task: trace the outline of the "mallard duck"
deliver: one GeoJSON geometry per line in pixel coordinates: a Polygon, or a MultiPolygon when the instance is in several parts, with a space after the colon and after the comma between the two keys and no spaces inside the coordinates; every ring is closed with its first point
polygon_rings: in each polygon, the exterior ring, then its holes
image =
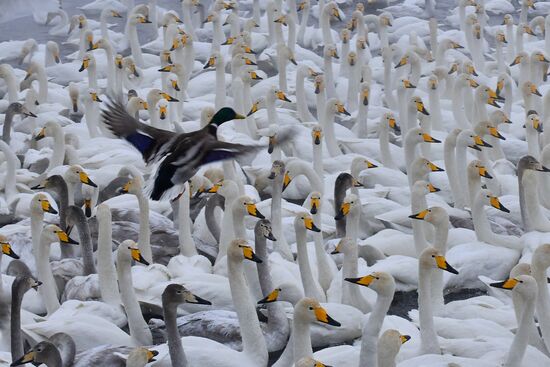
{"type": "Polygon", "coordinates": [[[235,119],[244,119],[245,117],[237,113],[231,108],[225,107],[220,109],[206,126],[200,130],[189,133],[178,134],[173,132],[155,128],[140,122],[128,114],[124,106],[118,102],[107,103],[107,109],[102,112],[103,120],[109,129],[118,137],[124,138],[142,153],[144,160],[148,163],[159,163],[154,176],[154,181],[150,197],[154,200],[158,200],[171,188],[177,184],[182,184],[189,180],[197,171],[200,166],[209,163],[237,157],[258,150],[264,146],[249,146],[218,141],[216,135],[218,126],[227,121],[235,119]]]}

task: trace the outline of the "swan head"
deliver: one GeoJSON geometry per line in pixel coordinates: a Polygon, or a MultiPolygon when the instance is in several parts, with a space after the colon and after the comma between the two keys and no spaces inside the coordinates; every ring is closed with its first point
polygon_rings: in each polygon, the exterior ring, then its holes
{"type": "Polygon", "coordinates": [[[444,208],[440,207],[431,207],[415,214],[409,216],[410,218],[425,221],[434,225],[434,226],[439,225],[444,225],[445,223],[449,224],[449,216],[447,212],[444,208]]]}
{"type": "Polygon", "coordinates": [[[313,144],[316,145],[320,145],[322,141],[323,133],[322,128],[320,125],[316,125],[312,127],[311,135],[313,140],[313,144]]]}
{"type": "Polygon", "coordinates": [[[271,222],[267,219],[262,219],[257,222],[255,226],[255,231],[256,235],[261,236],[272,241],[276,241],[276,239],[273,234],[271,222]]]}
{"type": "Polygon", "coordinates": [[[121,187],[119,191],[120,193],[125,194],[129,194],[138,195],[142,194],[142,182],[140,178],[138,178],[134,177],[134,178],[128,180],[128,182],[121,187]]]}
{"type": "Polygon", "coordinates": [[[391,112],[385,112],[382,118],[389,127],[394,130],[395,133],[397,134],[401,132],[400,128],[397,124],[394,114],[391,112]]]}
{"type": "Polygon", "coordinates": [[[492,123],[497,125],[502,123],[511,124],[512,124],[512,122],[504,112],[500,110],[496,110],[490,113],[490,120],[492,123]]]}
{"type": "Polygon", "coordinates": [[[532,276],[528,275],[519,275],[519,276],[511,278],[501,282],[497,282],[490,284],[492,287],[506,289],[511,290],[515,293],[519,295],[524,299],[535,299],[537,292],[537,284],[535,280],[532,276]]]}
{"type": "MultiPolygon", "coordinates": [[[[353,158],[351,165],[351,171],[354,172],[360,172],[366,169],[377,168],[378,166],[367,159],[361,156],[360,156],[353,158]]],[[[359,182],[357,182],[357,183],[359,187],[364,186],[359,182]]]]}
{"type": "Polygon", "coordinates": [[[430,75],[430,76],[428,79],[428,85],[429,89],[433,90],[437,90],[439,82],[438,77],[434,75],[430,75]]]}
{"type": "Polygon", "coordinates": [[[423,180],[417,180],[413,185],[413,187],[411,191],[412,192],[416,195],[425,195],[429,193],[432,193],[441,191],[440,189],[436,187],[431,183],[427,181],[423,180]]]}
{"type": "Polygon", "coordinates": [[[86,53],[83,58],[82,61],[81,66],[79,70],[79,72],[86,70],[91,67],[94,69],[95,69],[96,65],[96,61],[94,56],[90,53],[86,53]]]}
{"type": "Polygon", "coordinates": [[[493,195],[489,190],[485,189],[482,189],[478,192],[476,200],[484,204],[485,205],[490,206],[506,213],[510,213],[510,210],[505,207],[500,201],[498,197],[493,195]]]}
{"type": "Polygon", "coordinates": [[[529,114],[526,120],[524,127],[531,129],[539,133],[543,133],[543,126],[540,120],[540,118],[537,113],[532,113],[530,114],[529,114]]]}
{"type": "Polygon", "coordinates": [[[391,13],[388,12],[384,12],[380,14],[378,18],[379,20],[379,24],[384,27],[391,27],[393,22],[393,17],[391,13]]]}
{"type": "Polygon", "coordinates": [[[318,213],[318,212],[321,208],[321,199],[322,197],[320,192],[314,191],[310,193],[309,198],[310,209],[310,213],[314,215],[318,213]]]}
{"type": "Polygon", "coordinates": [[[394,329],[388,329],[381,335],[378,343],[379,347],[378,356],[379,354],[379,360],[384,360],[393,361],[399,352],[402,345],[412,338],[408,335],[403,335],[398,331],[394,329]]]}
{"type": "Polygon", "coordinates": [[[59,45],[54,41],[48,41],[46,44],[46,48],[47,52],[49,52],[53,58],[55,62],[55,63],[59,64],[60,62],[60,56],[59,45]]]}
{"type": "Polygon", "coordinates": [[[531,58],[532,62],[537,63],[546,63],[546,64],[550,63],[550,62],[546,57],[543,52],[539,51],[535,51],[531,54],[531,58]]]}
{"type": "MultiPolygon", "coordinates": [[[[518,263],[511,269],[510,273],[509,278],[513,278],[517,277],[521,275],[532,275],[532,268],[531,264],[527,263],[518,263]]],[[[536,262],[537,257],[533,254],[532,262],[536,262]]],[[[537,249],[541,247],[540,245],[537,249]]]]}
{"type": "Polygon", "coordinates": [[[333,44],[329,44],[324,47],[324,51],[323,51],[325,58],[331,59],[329,58],[339,59],[339,55],[338,55],[336,46],[333,44]]]}
{"type": "Polygon", "coordinates": [[[498,96],[495,90],[494,90],[486,85],[481,84],[476,88],[475,93],[476,98],[490,105],[499,108],[500,106],[495,102],[499,101],[503,101],[505,99],[501,96],[498,96]]]}
{"type": "Polygon", "coordinates": [[[355,239],[348,237],[344,237],[340,239],[335,248],[331,253],[332,254],[350,254],[357,249],[357,243],[355,239]]]}
{"type": "Polygon", "coordinates": [[[0,243],[1,251],[3,255],[6,255],[15,259],[19,259],[19,257],[13,250],[10,243],[8,242],[8,238],[4,235],[0,234],[0,243]]]}
{"type": "Polygon", "coordinates": [[[99,48],[104,49],[112,49],[112,45],[111,45],[110,41],[104,38],[100,38],[98,41],[92,44],[88,51],[99,49],[99,48]]]}
{"type": "Polygon", "coordinates": [[[144,347],[137,347],[130,352],[126,360],[126,365],[131,366],[144,366],[148,363],[156,361],[155,356],[157,356],[159,352],[155,350],[151,350],[144,347]]]}
{"type": "Polygon", "coordinates": [[[545,172],[550,172],[550,169],[544,166],[540,163],[533,157],[529,155],[528,155],[521,158],[518,163],[518,173],[526,169],[531,170],[545,172]]]}
{"type": "Polygon", "coordinates": [[[146,101],[139,97],[135,96],[129,99],[127,106],[128,109],[133,110],[146,110],[148,109],[148,105],[146,101]]]}
{"type": "Polygon", "coordinates": [[[140,13],[136,13],[130,16],[130,24],[134,25],[134,26],[138,24],[145,24],[152,23],[148,18],[146,15],[140,13]]]}
{"type": "Polygon", "coordinates": [[[367,38],[366,38],[363,36],[358,36],[356,39],[356,49],[359,50],[364,50],[367,48],[368,42],[367,38]]]}
{"type": "Polygon", "coordinates": [[[433,172],[443,172],[444,170],[436,165],[432,162],[422,157],[418,157],[420,158],[415,159],[411,165],[411,172],[419,172],[419,171],[427,175],[428,173],[433,172]]]}
{"type": "Polygon", "coordinates": [[[524,51],[520,52],[519,52],[510,65],[511,66],[512,66],[529,61],[529,55],[524,51]]]}
{"type": "Polygon", "coordinates": [[[395,282],[394,277],[390,274],[386,272],[375,272],[368,275],[362,277],[356,278],[345,278],[344,280],[349,282],[355,284],[368,287],[374,290],[379,294],[389,296],[393,296],[395,289],[395,282]]]}
{"type": "Polygon", "coordinates": [[[347,61],[350,66],[354,66],[357,62],[357,58],[358,59],[357,55],[354,51],[350,51],[347,56],[347,61]]]}
{"type": "Polygon", "coordinates": [[[340,33],[340,38],[343,44],[348,44],[351,38],[351,33],[349,29],[345,28],[343,28],[340,33]]]}
{"type": "Polygon", "coordinates": [[[518,31],[522,33],[523,34],[528,34],[532,36],[536,36],[536,35],[533,30],[530,26],[529,24],[524,23],[518,25],[518,31]]]}
{"type": "Polygon", "coordinates": [[[247,260],[252,261],[258,263],[262,263],[262,259],[258,258],[251,247],[249,246],[247,241],[243,239],[236,239],[231,241],[228,247],[227,252],[228,259],[236,260],[240,262],[246,259],[247,260]]]}
{"type": "Polygon", "coordinates": [[[360,208],[360,201],[357,195],[353,194],[348,194],[344,199],[341,205],[338,209],[338,213],[335,217],[335,220],[340,220],[349,214],[352,210],[356,210],[360,208]]]}
{"type": "Polygon", "coordinates": [[[168,108],[168,103],[166,100],[162,99],[158,102],[157,106],[158,108],[159,117],[161,120],[165,120],[167,116],[168,108]]]}
{"type": "Polygon", "coordinates": [[[529,81],[526,81],[522,86],[522,93],[524,97],[526,96],[533,95],[542,96],[542,95],[535,84],[529,81]]]}
{"type": "Polygon", "coordinates": [[[417,87],[414,85],[407,79],[402,78],[401,80],[400,78],[399,88],[406,89],[414,89],[417,87]]]}
{"type": "Polygon", "coordinates": [[[470,60],[466,60],[462,65],[462,71],[468,75],[479,76],[475,69],[474,65],[473,64],[470,60]]]}
{"type": "Polygon", "coordinates": [[[345,108],[343,103],[339,100],[335,98],[331,98],[326,101],[326,108],[330,111],[334,113],[342,114],[347,116],[351,116],[351,115],[345,108]]]}
{"type": "Polygon", "coordinates": [[[10,365],[15,366],[20,365],[28,363],[32,363],[35,365],[40,365],[46,363],[50,361],[53,355],[59,354],[59,350],[57,348],[53,343],[46,341],[42,341],[34,346],[31,350],[10,365]]]}
{"type": "Polygon", "coordinates": [[[313,218],[309,213],[305,212],[301,212],[296,215],[296,216],[294,220],[294,225],[297,232],[301,230],[308,230],[314,232],[321,232],[321,231],[315,224],[313,220],[313,218]]]}
{"type": "Polygon", "coordinates": [[[485,177],[483,178],[491,179],[493,178],[489,173],[487,169],[482,163],[481,161],[477,160],[472,160],[468,165],[468,174],[474,176],[485,177]]]}
{"type": "Polygon", "coordinates": [[[502,44],[506,44],[509,42],[506,39],[504,32],[502,30],[498,30],[495,37],[497,42],[502,44]]]}
{"type": "Polygon", "coordinates": [[[279,160],[275,160],[272,164],[270,175],[267,177],[270,179],[274,179],[279,177],[282,179],[284,176],[285,171],[286,173],[284,161],[279,160]]]}
{"type": "Polygon", "coordinates": [[[233,181],[228,179],[224,179],[224,180],[216,182],[213,187],[207,190],[207,192],[212,193],[218,193],[224,197],[227,200],[238,195],[239,190],[237,184],[233,181]]]}
{"type": "Polygon", "coordinates": [[[511,14],[506,14],[503,16],[503,20],[502,25],[513,25],[514,23],[514,22],[513,18],[511,14]]]}
{"type": "Polygon", "coordinates": [[[233,205],[235,210],[241,210],[245,214],[261,219],[265,218],[261,212],[257,209],[256,204],[248,195],[243,195],[237,198],[236,198],[233,205]]]}
{"type": "Polygon", "coordinates": [[[310,357],[304,357],[302,358],[296,362],[296,367],[330,367],[321,362],[310,357]]]}
{"type": "Polygon", "coordinates": [[[413,96],[409,101],[409,107],[412,108],[416,109],[416,111],[421,113],[425,115],[429,115],[429,113],[425,107],[425,106],[422,100],[419,96],[413,96]]]}
{"type": "Polygon", "coordinates": [[[445,256],[436,249],[432,247],[428,247],[420,254],[419,259],[419,266],[423,269],[440,269],[454,274],[458,274],[458,271],[451,266],[446,260],[445,256]]]}
{"type": "Polygon", "coordinates": [[[52,137],[56,136],[58,132],[63,133],[63,131],[61,127],[57,122],[53,121],[49,121],[44,124],[44,126],[35,137],[34,139],[38,141],[46,137],[52,137]]]}
{"type": "Polygon", "coordinates": [[[178,102],[179,100],[171,96],[167,93],[158,89],[154,88],[149,91],[146,98],[147,99],[148,107],[150,108],[154,108],[161,99],[164,99],[169,102],[178,102]]]}
{"type": "Polygon", "coordinates": [[[141,251],[140,251],[136,242],[132,240],[128,239],[123,241],[118,247],[117,252],[123,255],[123,258],[131,257],[135,261],[147,266],[151,264],[143,257],[141,251]]]}
{"type": "Polygon", "coordinates": [[[36,193],[31,200],[30,206],[31,210],[31,213],[47,213],[56,214],[58,213],[52,206],[48,198],[45,194],[41,193],[36,193]]]}
{"type": "Polygon", "coordinates": [[[72,183],[77,183],[79,182],[92,187],[97,187],[97,185],[91,180],[89,176],[83,168],[79,165],[71,165],[67,170],[64,175],[65,181],[72,183]]]}
{"type": "Polygon", "coordinates": [[[162,301],[163,305],[176,305],[186,303],[194,304],[211,305],[212,303],[194,294],[188,290],[181,284],[169,284],[163,292],[162,297],[162,301]]]}
{"type": "Polygon", "coordinates": [[[294,306],[294,317],[295,321],[298,318],[303,321],[311,323],[318,322],[338,327],[342,325],[341,324],[328,315],[327,311],[322,307],[318,301],[312,298],[303,298],[294,306]]]}
{"type": "Polygon", "coordinates": [[[69,237],[69,236],[66,232],[56,225],[52,224],[48,224],[43,228],[42,232],[42,236],[51,242],[58,242],[61,244],[72,244],[77,245],[78,243],[69,237]]]}
{"type": "Polygon", "coordinates": [[[25,105],[18,102],[12,102],[8,107],[7,111],[13,114],[17,114],[22,115],[26,117],[38,117],[28,109],[25,105]]]}
{"type": "Polygon", "coordinates": [[[163,27],[167,27],[171,24],[182,24],[183,22],[173,10],[170,10],[165,13],[162,19],[161,23],[163,27]]]}
{"type": "MultiPolygon", "coordinates": [[[[415,127],[415,128],[409,130],[407,134],[406,139],[408,141],[420,143],[422,142],[429,143],[441,143],[441,141],[437,139],[436,139],[419,127],[415,127]]],[[[417,106],[416,108],[423,108],[423,103],[421,106],[417,106]]],[[[414,102],[415,104],[419,102],[414,102]]]]}

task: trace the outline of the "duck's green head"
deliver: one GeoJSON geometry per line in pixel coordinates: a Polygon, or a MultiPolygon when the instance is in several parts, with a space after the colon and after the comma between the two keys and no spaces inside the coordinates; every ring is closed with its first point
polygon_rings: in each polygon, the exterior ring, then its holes
{"type": "Polygon", "coordinates": [[[243,115],[239,114],[231,108],[229,107],[224,107],[217,111],[212,118],[209,124],[220,125],[225,122],[236,119],[243,119],[247,118],[243,115]]]}

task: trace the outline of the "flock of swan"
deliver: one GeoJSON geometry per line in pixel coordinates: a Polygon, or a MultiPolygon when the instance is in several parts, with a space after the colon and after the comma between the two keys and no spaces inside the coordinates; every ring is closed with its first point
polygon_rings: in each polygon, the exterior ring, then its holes
{"type": "Polygon", "coordinates": [[[409,0],[374,11],[373,1],[247,0],[174,1],[174,9],[166,10],[151,0],[136,5],[133,0],[94,0],[82,7],[82,14],[69,14],[62,8],[34,20],[46,26],[50,36],[66,39],[62,46],[51,40],[42,45],[33,39],[0,42],[0,119],[3,123],[0,145],[0,367],[31,363],[50,367],[91,366],[268,366],[289,367],[550,366],[550,297],[547,272],[550,262],[550,114],[550,24],[549,3],[524,0],[458,0],[443,26],[434,1],[409,0]],[[419,303],[397,316],[390,306],[402,307],[395,292],[407,292],[419,303]],[[478,296],[447,302],[443,296],[469,288],[481,290],[478,296]]]}

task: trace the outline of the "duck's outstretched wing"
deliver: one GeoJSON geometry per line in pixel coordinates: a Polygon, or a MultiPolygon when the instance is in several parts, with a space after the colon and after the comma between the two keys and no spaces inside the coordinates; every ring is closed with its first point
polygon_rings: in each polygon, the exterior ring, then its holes
{"type": "Polygon", "coordinates": [[[155,158],[159,150],[173,138],[176,134],[173,132],[152,127],[141,122],[129,115],[125,107],[121,102],[112,100],[105,104],[107,108],[102,110],[102,117],[103,121],[108,128],[115,136],[125,139],[141,152],[144,160],[148,163],[155,158]]]}

